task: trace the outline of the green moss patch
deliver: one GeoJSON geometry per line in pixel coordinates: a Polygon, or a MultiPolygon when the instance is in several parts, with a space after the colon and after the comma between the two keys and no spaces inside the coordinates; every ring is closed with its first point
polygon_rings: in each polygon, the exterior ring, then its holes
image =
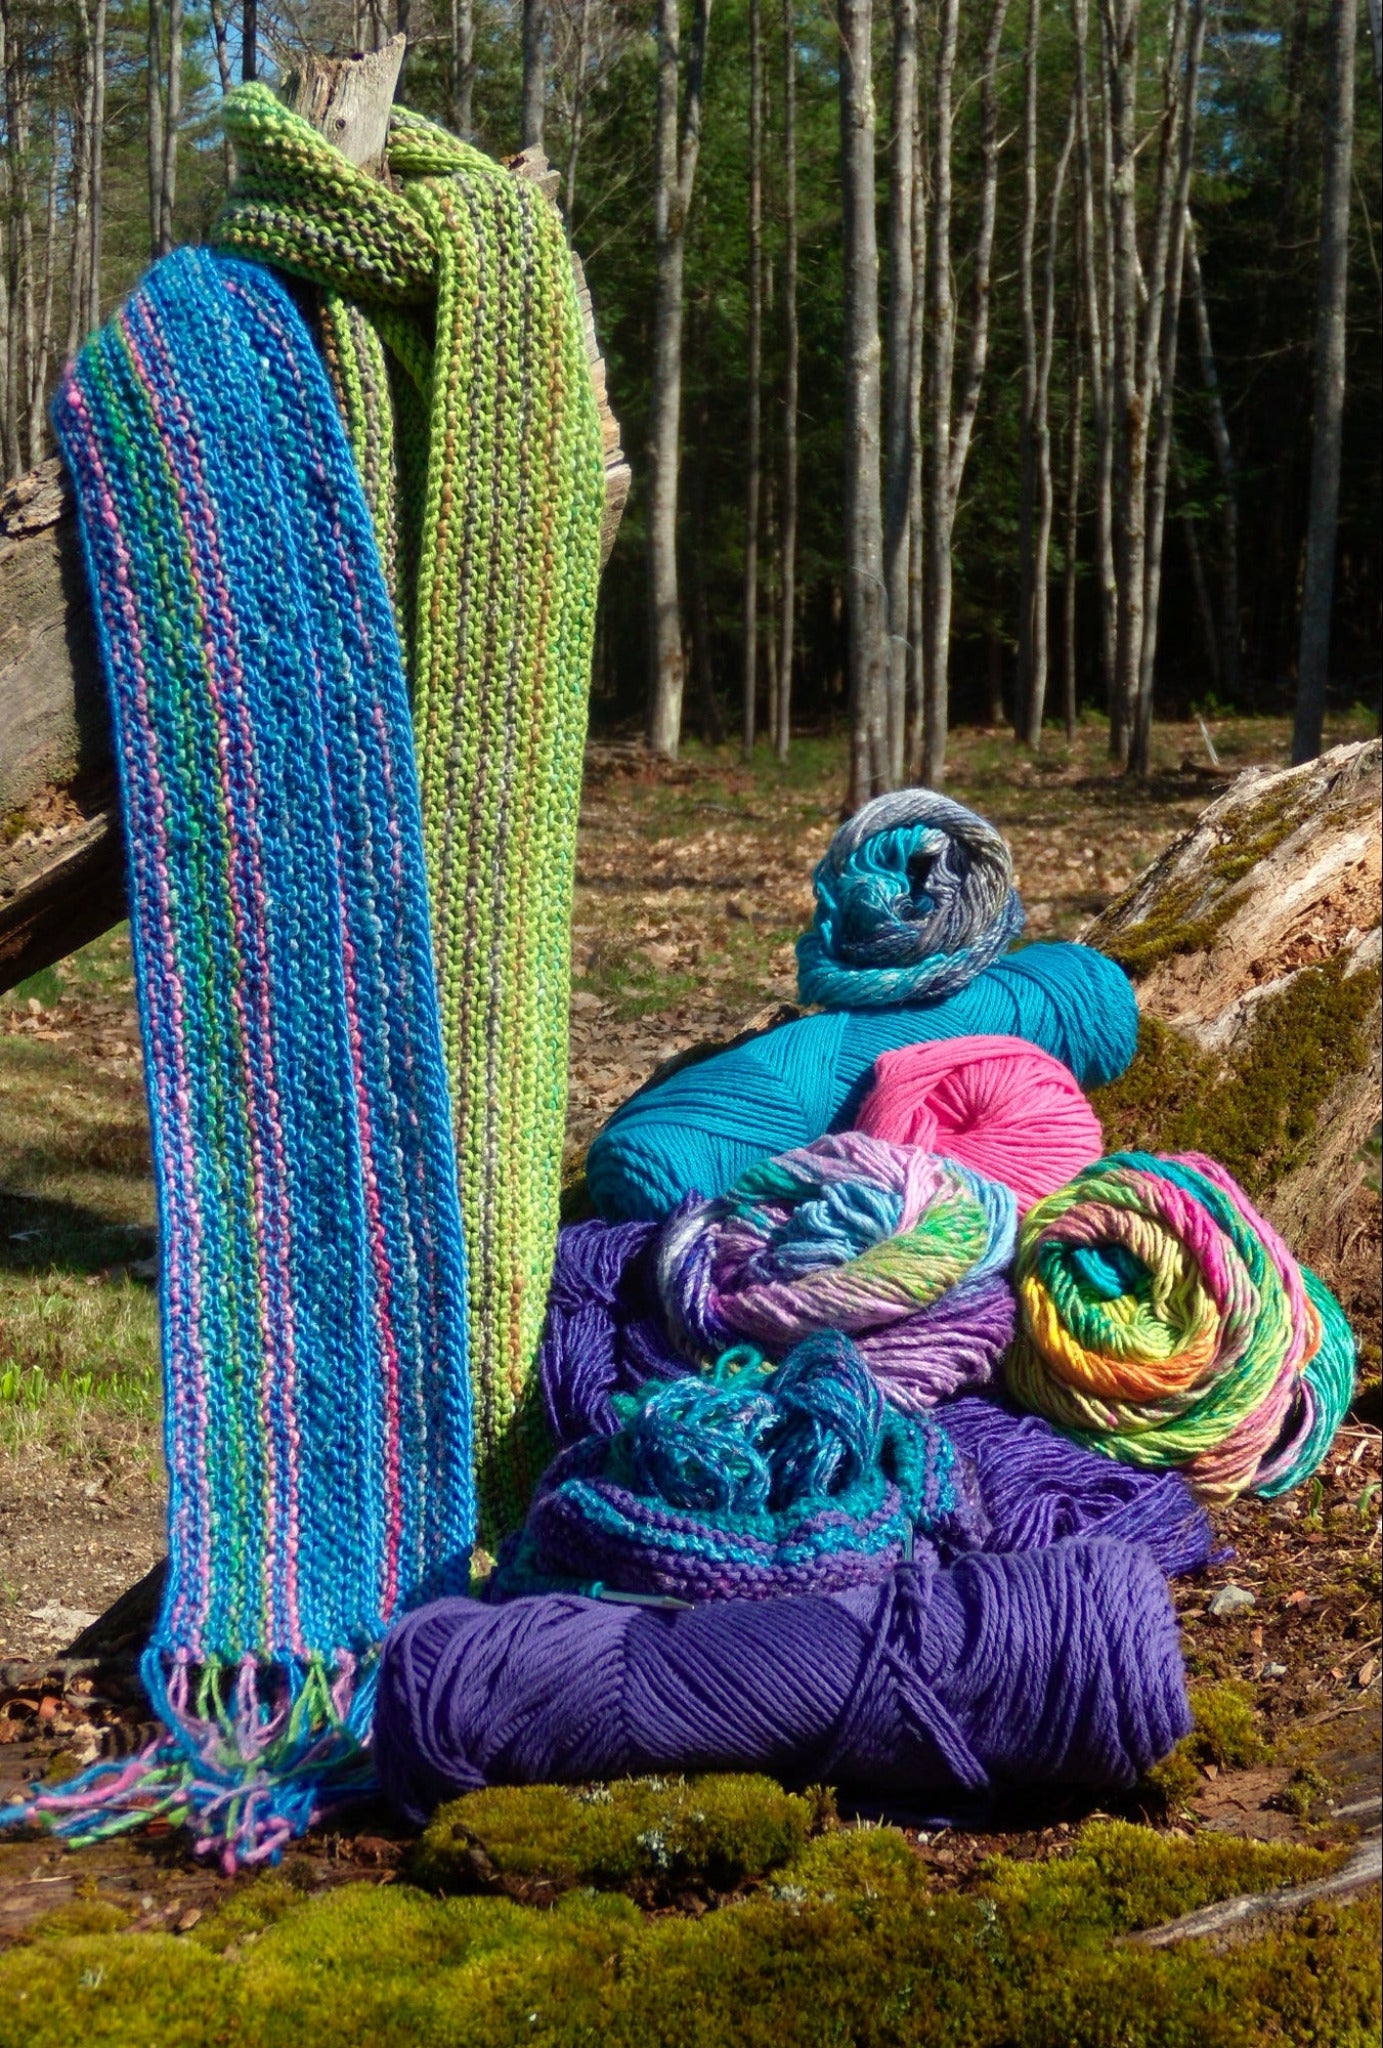
{"type": "Polygon", "coordinates": [[[726,1774],[689,1780],[633,1780],[578,1789],[554,1786],[492,1788],[470,1794],[441,1808],[427,1829],[415,1857],[413,1873],[419,1883],[442,1892],[497,1887],[530,1896],[536,1889],[559,1891],[577,1886],[659,1892],[696,1887],[729,1892],[788,1863],[829,1815],[829,1800],[789,1794],[765,1777],[726,1774]]]}
{"type": "Polygon", "coordinates": [[[1200,1150],[1220,1160],[1253,1197],[1265,1197],[1303,1160],[1316,1135],[1318,1114],[1336,1085],[1368,1064],[1367,1024],[1380,999],[1378,970],[1345,977],[1343,960],[1301,971],[1284,990],[1260,1004],[1249,1038],[1228,1063],[1206,1053],[1157,1018],[1140,1020],[1138,1051],[1123,1077],[1091,1095],[1110,1149],[1200,1150]]]}
{"type": "Polygon", "coordinates": [[[831,1829],[810,1839],[749,1899],[700,1916],[645,1915],[621,1895],[573,1889],[548,1910],[493,1896],[434,1897],[410,1885],[351,1886],[305,1898],[270,1876],[189,1936],[89,1934],[43,1939],[0,1959],[0,2048],[31,2048],[35,2039],[80,2040],[86,2048],[208,2048],[226,2042],[269,2048],[320,2038],[338,2048],[433,2043],[469,2048],[600,2043],[609,2048],[1029,2048],[1242,2048],[1310,2042],[1357,2048],[1377,2040],[1379,1914],[1376,1900],[1293,1920],[1219,1954],[1198,1943],[1159,1951],[1122,1943],[1117,1937],[1223,1897],[1321,1875],[1332,1860],[1316,1852],[1210,1836],[1176,1840],[1107,1820],[1087,1826],[1066,1856],[1027,1866],[996,1858],[970,1891],[939,1891],[904,1837],[891,1828],[831,1829]]]}

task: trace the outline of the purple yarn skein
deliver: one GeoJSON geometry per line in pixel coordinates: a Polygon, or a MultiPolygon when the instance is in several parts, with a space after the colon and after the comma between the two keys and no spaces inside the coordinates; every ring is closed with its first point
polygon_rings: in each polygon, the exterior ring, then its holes
{"type": "MultiPolygon", "coordinates": [[[[1042,1418],[1019,1414],[991,1397],[963,1396],[935,1410],[955,1446],[968,1503],[985,1525],[984,1548],[997,1552],[1037,1548],[1068,1537],[1106,1535],[1146,1543],[1168,1575],[1194,1570],[1209,1561],[1213,1547],[1209,1521],[1178,1474],[1123,1466],[1068,1440],[1042,1418]]],[[[661,1225],[641,1222],[612,1225],[594,1221],[566,1227],[559,1235],[554,1278],[538,1368],[545,1407],[558,1446],[565,1448],[593,1434],[612,1434],[620,1424],[611,1396],[636,1391],[650,1380],[680,1378],[692,1369],[671,1344],[657,1304],[653,1262],[661,1225]]],[[[949,1301],[960,1320],[966,1312],[961,1289],[949,1301]]]]}
{"type": "Polygon", "coordinates": [[[874,1587],[766,1601],[722,1601],[672,1613],[554,1594],[493,1606],[467,1599],[444,1600],[410,1614],[387,1640],[379,1680],[373,1748],[383,1791],[412,1823],[421,1824],[440,1800],[491,1783],[577,1782],[659,1771],[760,1770],[799,1781],[968,1797],[1008,1784],[1077,1783],[1096,1788],[1130,1787],[1191,1728],[1175,1614],[1157,1561],[1142,1546],[1099,1541],[1062,1544],[1026,1555],[968,1557],[943,1570],[927,1555],[874,1587]]]}

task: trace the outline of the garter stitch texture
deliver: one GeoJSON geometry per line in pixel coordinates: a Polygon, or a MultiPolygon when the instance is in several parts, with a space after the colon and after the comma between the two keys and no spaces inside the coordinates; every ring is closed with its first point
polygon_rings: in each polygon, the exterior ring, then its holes
{"type": "Polygon", "coordinates": [[[54,416],[75,487],[122,783],[132,932],[159,1200],[170,1566],[142,1679],[168,1731],[142,1756],[106,1764],[22,1809],[81,1839],[165,1815],[188,1823],[229,1864],[266,1859],[370,1773],[360,1747],[370,1728],[375,1651],[390,1621],[410,1603],[467,1584],[474,1516],[461,1224],[432,966],[418,799],[404,674],[368,514],[335,404],[308,332],[282,285],[258,267],[186,249],[162,261],[64,376],[54,416]]]}
{"type": "Polygon", "coordinates": [[[218,242],[320,286],[322,340],[387,563],[394,565],[397,618],[409,660],[443,1040],[451,1083],[468,1260],[481,1529],[488,1541],[517,1523],[549,1452],[535,1395],[535,1360],[555,1240],[566,1098],[570,917],[604,491],[600,435],[568,253],[558,213],[534,186],[409,111],[394,109],[388,148],[395,191],[352,166],[260,84],[230,93],[224,117],[242,171],[214,231],[218,242]]]}
{"type": "Polygon", "coordinates": [[[890,1400],[914,1412],[989,1378],[1013,1334],[1014,1300],[1008,1277],[1017,1233],[1013,1192],[943,1157],[848,1130],[747,1169],[724,1196],[680,1212],[665,1223],[657,1249],[658,1288],[673,1340],[693,1358],[713,1357],[727,1346],[746,1339],[778,1359],[803,1338],[825,1328],[849,1333],[890,1400]]]}
{"type": "Polygon", "coordinates": [[[1023,1223],[1015,1274],[1021,1307],[1021,1332],[1004,1365],[1008,1387],[1019,1404],[1045,1414],[1090,1447],[1151,1468],[1179,1467],[1202,1498],[1226,1501],[1245,1491],[1280,1494],[1316,1469],[1343,1417],[1353,1390],[1354,1343],[1343,1313],[1316,1276],[1300,1268],[1276,1232],[1222,1167],[1201,1155],[1163,1156],[1127,1152],[1102,1160],[1032,1210],[1023,1223]]]}
{"type": "Polygon", "coordinates": [[[880,1054],[902,1047],[978,1034],[1001,1034],[1025,1039],[1062,1061],[1083,1086],[1099,1086],[1124,1072],[1136,1047],[1138,1012],[1132,986],[1121,968],[1091,948],[1069,943],[1037,943],[993,964],[958,993],[932,1004],[878,1010],[832,1011],[795,1020],[654,1081],[618,1109],[590,1146],[585,1173],[594,1208],[607,1220],[662,1217],[692,1192],[706,1199],[723,1193],[747,1167],[851,1124],[880,1054]]]}
{"type": "Polygon", "coordinates": [[[1024,927],[1024,914],[1012,880],[1012,860],[1006,843],[992,824],[952,799],[923,787],[879,795],[839,828],[815,873],[816,906],[812,928],[797,941],[799,988],[803,1002],[852,1009],[934,1001],[960,990],[1004,951],[1024,927]]]}
{"type": "Polygon", "coordinates": [[[830,1330],[805,1340],[775,1369],[748,1346],[725,1352],[710,1373],[652,1385],[621,1400],[617,1432],[594,1435],[559,1455],[540,1484],[522,1532],[505,1547],[486,1592],[501,1599],[541,1591],[574,1590],[599,1596],[605,1589],[677,1599],[762,1598],[876,1582],[913,1555],[913,1537],[930,1535],[955,1508],[951,1448],[942,1430],[890,1408],[854,1345],[830,1330]]]}

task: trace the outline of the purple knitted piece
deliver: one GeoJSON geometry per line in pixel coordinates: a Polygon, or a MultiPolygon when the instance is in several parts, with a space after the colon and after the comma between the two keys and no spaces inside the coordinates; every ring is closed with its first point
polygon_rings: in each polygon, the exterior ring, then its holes
{"type": "Polygon", "coordinates": [[[539,1380],[550,1427],[559,1446],[566,1447],[595,1432],[611,1435],[619,1424],[610,1400],[613,1394],[635,1392],[651,1380],[686,1376],[692,1366],[671,1347],[657,1295],[654,1259],[662,1222],[607,1223],[591,1221],[564,1227],[559,1234],[538,1365],[539,1380]]]}
{"type": "Polygon", "coordinates": [[[1191,1728],[1176,1622],[1163,1575],[1146,1548],[1102,1539],[1013,1556],[970,1556],[943,1570],[927,1555],[871,1588],[766,1601],[720,1601],[674,1614],[557,1593],[491,1606],[467,1599],[444,1600],[406,1617],[385,1644],[373,1740],[382,1789],[409,1820],[420,1825],[440,1800],[491,1783],[577,1782],[660,1771],[761,1770],[790,1779],[964,1797],[1007,1784],[1076,1783],[1096,1788],[1130,1787],[1191,1728]]]}

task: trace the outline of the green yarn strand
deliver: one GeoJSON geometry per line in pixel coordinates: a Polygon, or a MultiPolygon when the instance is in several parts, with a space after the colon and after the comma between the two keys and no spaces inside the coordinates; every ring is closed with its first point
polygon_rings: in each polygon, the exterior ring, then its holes
{"type": "Polygon", "coordinates": [[[466,1239],[481,1531],[489,1542],[517,1523],[549,1452],[533,1376],[555,1243],[566,1098],[571,903],[604,494],[600,431],[568,253],[558,213],[536,188],[406,109],[394,109],[388,146],[395,191],[360,173],[259,84],[230,94],[225,118],[244,170],[217,225],[217,241],[320,286],[322,345],[390,573],[411,682],[444,1048],[451,1084],[466,1239]]]}

